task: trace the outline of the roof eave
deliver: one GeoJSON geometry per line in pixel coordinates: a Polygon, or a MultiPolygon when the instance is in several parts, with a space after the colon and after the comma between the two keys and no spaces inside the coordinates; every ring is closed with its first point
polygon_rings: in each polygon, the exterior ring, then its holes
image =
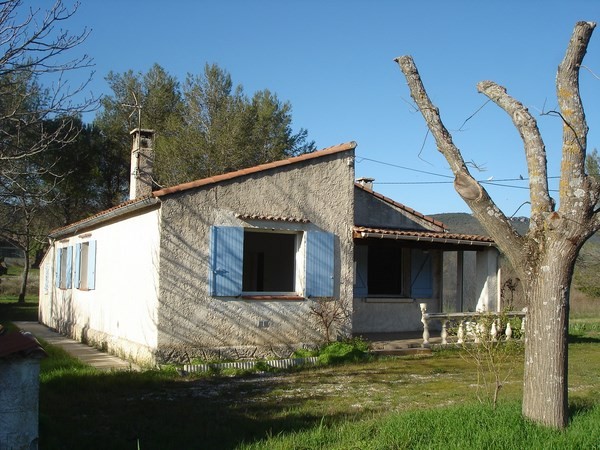
{"type": "Polygon", "coordinates": [[[53,231],[48,236],[50,239],[55,239],[70,235],[76,234],[81,230],[86,229],[105,222],[142,209],[153,206],[160,203],[160,199],[152,197],[146,197],[139,201],[128,204],[127,205],[108,210],[95,216],[74,223],[53,231]]]}
{"type": "Polygon", "coordinates": [[[354,238],[360,238],[365,239],[370,238],[412,241],[458,245],[465,246],[496,247],[495,242],[487,240],[477,240],[469,239],[466,235],[464,238],[435,236],[413,235],[386,233],[371,231],[366,231],[354,230],[354,238]]]}
{"type": "Polygon", "coordinates": [[[159,197],[184,191],[195,188],[207,186],[234,179],[244,176],[266,171],[267,170],[285,167],[302,162],[313,160],[330,155],[342,152],[354,150],[358,144],[353,141],[326,148],[325,149],[282,160],[275,161],[223,174],[197,180],[181,184],[155,191],[151,194],[155,197],[159,197]]]}
{"type": "Polygon", "coordinates": [[[380,200],[385,202],[393,206],[401,209],[408,213],[413,215],[434,225],[446,231],[448,228],[444,223],[413,209],[382,194],[366,187],[360,184],[355,182],[355,187],[360,189],[380,200]]]}

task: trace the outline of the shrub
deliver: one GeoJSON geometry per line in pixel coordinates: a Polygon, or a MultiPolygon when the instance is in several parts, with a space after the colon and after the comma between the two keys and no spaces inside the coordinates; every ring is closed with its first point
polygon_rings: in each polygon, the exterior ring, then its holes
{"type": "Polygon", "coordinates": [[[333,364],[345,362],[355,362],[368,358],[368,343],[358,338],[354,338],[352,339],[335,342],[325,345],[319,352],[318,358],[321,364],[333,364]]]}

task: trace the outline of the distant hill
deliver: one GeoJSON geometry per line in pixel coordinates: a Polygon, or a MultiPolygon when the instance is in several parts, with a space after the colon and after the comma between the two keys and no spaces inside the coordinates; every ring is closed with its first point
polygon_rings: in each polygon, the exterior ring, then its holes
{"type": "MultiPolygon", "coordinates": [[[[485,230],[473,216],[472,214],[464,213],[441,213],[432,215],[430,216],[437,220],[443,222],[452,233],[469,234],[483,235],[487,236],[488,234],[485,230]]],[[[529,218],[525,217],[515,217],[511,219],[518,233],[523,235],[527,232],[529,225],[529,218]]]]}
{"type": "MultiPolygon", "coordinates": [[[[473,216],[472,214],[464,213],[442,213],[429,216],[439,221],[443,222],[449,230],[449,232],[463,234],[472,234],[488,236],[489,235],[485,230],[473,216]]],[[[527,232],[529,227],[529,218],[525,217],[513,217],[511,220],[518,233],[524,236],[527,232]]],[[[588,242],[596,244],[600,242],[600,231],[590,238],[588,242]]]]}

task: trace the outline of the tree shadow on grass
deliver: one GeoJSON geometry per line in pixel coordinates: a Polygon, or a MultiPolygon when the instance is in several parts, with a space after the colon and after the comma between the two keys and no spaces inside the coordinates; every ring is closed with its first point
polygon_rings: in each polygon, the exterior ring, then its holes
{"type": "Polygon", "coordinates": [[[588,398],[572,398],[569,402],[569,417],[571,421],[576,417],[580,415],[585,414],[593,410],[599,406],[597,402],[592,399],[588,398]]]}
{"type": "Polygon", "coordinates": [[[600,337],[595,337],[585,336],[579,335],[569,334],[568,339],[569,344],[574,343],[600,343],[600,337]]]}
{"type": "Polygon", "coordinates": [[[38,303],[18,303],[16,302],[0,303],[0,323],[5,323],[15,321],[33,321],[37,322],[38,318],[38,303]]]}
{"type": "MultiPolygon", "coordinates": [[[[307,412],[303,406],[307,398],[272,394],[275,389],[290,390],[289,379],[276,376],[218,377],[196,380],[169,378],[157,372],[151,373],[115,372],[107,373],[67,374],[42,383],[40,391],[40,448],[91,448],[132,449],[139,445],[141,449],[196,448],[210,448],[229,449],[273,435],[308,429],[322,424],[327,425],[362,417],[356,414],[329,413],[321,415],[307,412]]],[[[309,400],[322,401],[324,396],[313,396],[309,400]]]]}

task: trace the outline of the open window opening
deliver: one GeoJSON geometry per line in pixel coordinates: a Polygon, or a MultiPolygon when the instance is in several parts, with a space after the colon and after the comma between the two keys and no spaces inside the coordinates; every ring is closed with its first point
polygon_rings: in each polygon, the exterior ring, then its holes
{"type": "Polygon", "coordinates": [[[243,255],[243,277],[242,290],[246,293],[262,293],[266,292],[291,293],[296,292],[296,256],[298,248],[299,235],[295,233],[275,233],[246,230],[244,234],[243,255]]]}
{"type": "Polygon", "coordinates": [[[383,240],[369,242],[365,244],[355,246],[355,274],[354,291],[356,296],[365,297],[408,298],[430,298],[433,293],[432,288],[433,284],[432,277],[432,259],[429,251],[415,248],[408,248],[403,246],[398,242],[383,240]]]}
{"type": "Polygon", "coordinates": [[[249,297],[294,299],[313,297],[330,297],[334,295],[335,265],[335,234],[324,231],[284,230],[246,229],[242,227],[212,226],[211,231],[210,253],[211,253],[209,286],[211,295],[222,297],[249,297]]]}

